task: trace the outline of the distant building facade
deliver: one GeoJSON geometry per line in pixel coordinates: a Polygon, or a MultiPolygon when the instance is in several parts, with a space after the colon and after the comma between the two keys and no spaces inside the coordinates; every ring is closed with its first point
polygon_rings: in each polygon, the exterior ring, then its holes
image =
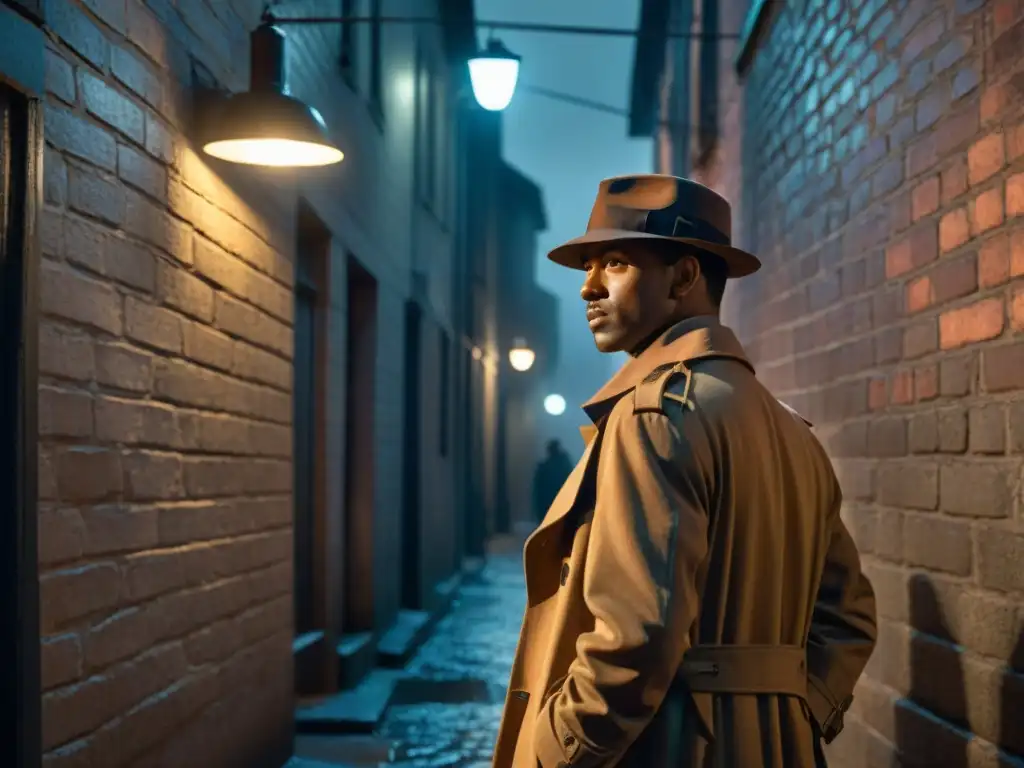
{"type": "Polygon", "coordinates": [[[535,361],[529,371],[519,372],[512,369],[507,354],[501,362],[506,373],[501,379],[502,386],[499,401],[499,420],[503,433],[500,443],[499,472],[503,473],[503,490],[500,496],[504,505],[499,511],[497,525],[498,531],[511,531],[517,524],[536,522],[532,509],[531,484],[534,467],[543,454],[539,424],[544,415],[543,401],[551,385],[558,354],[558,297],[537,285],[538,236],[547,229],[547,213],[541,189],[520,171],[507,163],[502,164],[500,178],[500,294],[498,298],[501,343],[510,350],[519,338],[535,353],[535,361]]]}

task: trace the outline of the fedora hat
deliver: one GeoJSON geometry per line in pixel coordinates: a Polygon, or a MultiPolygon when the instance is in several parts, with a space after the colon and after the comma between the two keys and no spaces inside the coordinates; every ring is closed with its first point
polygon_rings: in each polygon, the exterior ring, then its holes
{"type": "Polygon", "coordinates": [[[696,247],[720,257],[726,264],[728,277],[735,278],[746,276],[758,270],[762,264],[757,257],[731,245],[731,207],[727,200],[709,188],[692,180],[668,175],[650,174],[609,178],[601,182],[585,234],[558,246],[548,254],[549,259],[564,266],[582,269],[586,258],[617,243],[650,240],[663,240],[696,247]]]}

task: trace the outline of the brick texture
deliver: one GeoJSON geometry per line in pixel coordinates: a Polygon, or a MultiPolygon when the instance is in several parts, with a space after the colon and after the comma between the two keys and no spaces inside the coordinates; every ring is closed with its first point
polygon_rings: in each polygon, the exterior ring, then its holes
{"type": "MultiPolygon", "coordinates": [[[[879,645],[860,684],[845,733],[830,748],[830,764],[855,767],[896,764],[929,766],[1016,765],[1024,750],[1024,497],[1021,493],[1024,377],[1024,8],[1019,0],[859,0],[771,4],[770,22],[739,82],[731,69],[734,47],[723,45],[722,133],[717,150],[695,174],[733,200],[739,240],[765,262],[761,272],[728,288],[725,315],[747,344],[768,387],[813,420],[835,463],[847,500],[844,517],[850,521],[879,600],[879,645]]],[[[748,3],[724,2],[722,29],[740,29],[748,3]]]]}
{"type": "MultiPolygon", "coordinates": [[[[53,34],[47,56],[45,243],[41,279],[40,375],[40,546],[44,764],[50,767],[259,763],[286,746],[291,723],[291,308],[289,231],[210,186],[184,134],[180,81],[169,67],[171,54],[217,63],[213,49],[197,35],[176,42],[155,12],[177,16],[170,3],[53,0],[45,5],[53,34]],[[188,190],[197,203],[188,209],[169,204],[169,187],[188,190]],[[213,751],[173,756],[187,743],[199,751],[202,737],[217,745],[213,751]],[[230,304],[236,314],[215,311],[230,304]]],[[[243,40],[246,24],[228,4],[188,3],[223,42],[243,40]],[[235,31],[229,36],[210,8],[221,5],[235,31]]]]}
{"type": "MultiPolygon", "coordinates": [[[[330,241],[316,264],[323,321],[318,376],[324,399],[315,447],[323,466],[311,495],[323,506],[328,534],[340,540],[345,514],[358,515],[373,549],[368,568],[343,594],[343,552],[324,553],[331,603],[323,608],[328,644],[348,630],[339,610],[360,589],[372,603],[367,629],[386,631],[401,608],[402,517],[403,403],[409,380],[422,391],[421,607],[431,608],[436,584],[450,576],[459,559],[452,449],[441,452],[439,433],[464,434],[441,421],[440,398],[442,333],[460,350],[469,342],[453,328],[454,153],[438,149],[434,195],[421,202],[415,192],[417,109],[387,73],[409,67],[416,42],[400,24],[382,30],[382,55],[402,60],[395,68],[385,61],[381,105],[369,104],[369,25],[357,31],[364,65],[353,84],[342,78],[337,37],[330,26],[289,32],[290,90],[344,126],[344,172],[311,172],[316,180],[207,163],[193,143],[189,89],[196,71],[235,92],[248,84],[248,35],[266,4],[257,0],[46,0],[45,208],[42,229],[39,445],[40,544],[44,763],[48,768],[200,765],[275,767],[288,758],[293,724],[293,292],[300,192],[306,206],[326,225],[330,241]],[[357,259],[377,284],[376,355],[356,363],[375,370],[371,443],[354,449],[376,457],[374,493],[349,509],[345,500],[348,260],[357,259]],[[403,371],[404,309],[414,270],[424,291],[423,371],[403,371]]],[[[447,79],[441,29],[427,25],[420,43],[435,54],[434,78],[447,79]]],[[[290,2],[289,14],[336,15],[336,3],[290,2]]],[[[395,0],[387,15],[422,16],[422,3],[395,0]]],[[[449,126],[441,120],[437,147],[454,148],[449,126]]]]}

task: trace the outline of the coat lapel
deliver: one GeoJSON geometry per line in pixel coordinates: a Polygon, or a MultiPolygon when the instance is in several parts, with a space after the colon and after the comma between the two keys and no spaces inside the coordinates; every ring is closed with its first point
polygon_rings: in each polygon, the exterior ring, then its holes
{"type": "MultiPolygon", "coordinates": [[[[592,459],[595,447],[599,440],[591,439],[588,443],[582,456],[562,486],[541,523],[527,539],[526,545],[527,549],[531,541],[546,529],[552,526],[569,512],[576,500],[587,466],[592,459]]],[[[593,426],[594,432],[596,437],[597,428],[593,426]]]]}
{"type": "Polygon", "coordinates": [[[585,446],[589,444],[597,434],[597,427],[593,425],[580,425],[579,430],[585,446]]]}
{"type": "Polygon", "coordinates": [[[575,505],[589,469],[598,461],[603,426],[614,405],[653,372],[663,366],[704,357],[729,357],[737,359],[752,368],[732,330],[720,325],[717,317],[701,316],[682,321],[668,330],[639,356],[630,359],[583,407],[593,424],[579,428],[586,445],[583,455],[551,504],[543,520],[526,541],[524,548],[524,566],[527,577],[528,594],[536,593],[530,587],[531,570],[528,564],[532,552],[569,513],[575,505]]]}
{"type": "Polygon", "coordinates": [[[607,414],[618,400],[641,383],[644,379],[655,371],[677,363],[709,357],[727,357],[736,359],[753,369],[734,333],[720,323],[716,316],[697,316],[677,323],[666,331],[637,357],[629,359],[617,373],[590,399],[583,405],[583,409],[595,423],[607,414]]]}

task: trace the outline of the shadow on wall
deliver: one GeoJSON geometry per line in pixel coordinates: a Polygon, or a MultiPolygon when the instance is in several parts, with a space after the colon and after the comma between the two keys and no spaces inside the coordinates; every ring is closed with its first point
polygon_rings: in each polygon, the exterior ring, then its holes
{"type": "MultiPolygon", "coordinates": [[[[973,735],[968,713],[963,651],[947,625],[935,586],[928,576],[917,574],[909,582],[910,618],[910,689],[907,697],[897,702],[895,716],[895,736],[899,759],[897,764],[905,768],[966,768],[977,763],[978,755],[969,758],[968,751],[973,735]]],[[[1024,632],[1001,674],[999,683],[1000,729],[997,739],[1004,753],[1002,761],[990,763],[1005,768],[1024,766],[1024,761],[1009,760],[1009,755],[1024,756],[1024,673],[1024,632]]]]}
{"type": "Polygon", "coordinates": [[[909,581],[910,643],[910,689],[907,697],[897,702],[895,726],[896,745],[902,766],[917,768],[967,768],[966,697],[964,669],[960,649],[945,620],[934,584],[926,575],[915,575],[909,581]]]}
{"type": "Polygon", "coordinates": [[[1020,765],[1024,766],[1024,627],[1022,629],[1003,675],[1001,685],[1001,730],[999,744],[1001,748],[1018,757],[1020,765]]]}

